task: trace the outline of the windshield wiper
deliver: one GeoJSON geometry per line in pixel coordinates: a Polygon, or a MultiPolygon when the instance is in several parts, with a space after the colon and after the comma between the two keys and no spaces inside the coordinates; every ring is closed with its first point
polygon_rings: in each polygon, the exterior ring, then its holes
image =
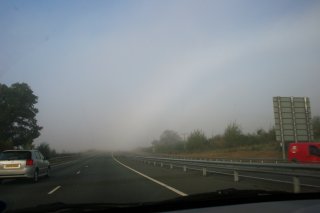
{"type": "Polygon", "coordinates": [[[320,199],[320,193],[303,193],[297,194],[281,191],[250,190],[239,190],[230,188],[213,192],[197,194],[158,202],[136,203],[121,204],[107,203],[100,203],[66,204],[61,202],[44,205],[40,205],[36,207],[10,211],[9,212],[23,213],[28,212],[103,212],[107,211],[114,212],[126,212],[130,211],[145,212],[159,212],[195,208],[199,208],[216,206],[231,205],[250,203],[266,202],[271,201],[299,200],[306,199],[320,199]]]}

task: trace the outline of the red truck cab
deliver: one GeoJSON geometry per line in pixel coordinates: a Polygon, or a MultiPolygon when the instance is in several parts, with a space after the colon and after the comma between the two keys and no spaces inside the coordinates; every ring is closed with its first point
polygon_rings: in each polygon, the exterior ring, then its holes
{"type": "Polygon", "coordinates": [[[320,142],[299,142],[297,143],[293,143],[289,144],[288,156],[288,160],[291,162],[300,163],[320,163],[320,142]]]}

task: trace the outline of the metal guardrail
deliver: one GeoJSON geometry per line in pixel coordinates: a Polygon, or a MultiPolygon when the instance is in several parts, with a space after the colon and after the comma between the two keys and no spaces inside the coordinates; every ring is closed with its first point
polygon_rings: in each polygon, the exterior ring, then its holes
{"type": "Polygon", "coordinates": [[[214,161],[233,162],[239,162],[264,163],[286,163],[287,161],[282,159],[276,158],[229,158],[217,157],[211,158],[213,157],[208,158],[198,157],[189,157],[177,155],[156,155],[157,157],[166,158],[182,159],[189,160],[201,160],[214,161]]]}
{"type": "Polygon", "coordinates": [[[208,173],[233,176],[234,182],[239,182],[240,178],[248,178],[281,183],[292,184],[294,193],[298,193],[301,192],[301,186],[320,189],[320,165],[304,165],[284,163],[258,163],[230,162],[215,160],[192,160],[188,159],[166,158],[161,157],[139,156],[129,156],[138,160],[155,165],[159,165],[162,167],[167,166],[171,169],[175,167],[182,168],[184,172],[191,170],[202,171],[202,173],[205,177],[208,173]],[[317,182],[317,185],[311,184],[301,183],[301,178],[313,179],[313,181],[317,182]],[[277,176],[277,180],[273,177],[264,177],[269,175],[277,176]],[[290,177],[291,181],[288,180],[290,177]],[[253,175],[246,175],[251,174],[253,175]]]}
{"type": "Polygon", "coordinates": [[[75,154],[71,154],[62,156],[58,156],[50,159],[49,160],[51,167],[51,168],[58,167],[70,164],[70,163],[78,161],[81,159],[88,159],[93,157],[96,155],[84,155],[81,153],[77,153],[75,154]]]}
{"type": "Polygon", "coordinates": [[[77,157],[79,155],[75,155],[74,154],[70,155],[60,156],[54,157],[49,159],[50,165],[51,163],[51,167],[58,165],[58,164],[71,161],[72,159],[77,157]]]}

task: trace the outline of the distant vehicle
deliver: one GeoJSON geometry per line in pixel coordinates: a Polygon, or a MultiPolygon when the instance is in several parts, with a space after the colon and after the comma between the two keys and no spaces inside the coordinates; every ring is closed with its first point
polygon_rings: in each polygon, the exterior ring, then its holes
{"type": "Polygon", "coordinates": [[[291,162],[302,163],[320,163],[320,142],[299,142],[297,143],[291,143],[289,146],[288,156],[288,160],[291,162]]]}
{"type": "Polygon", "coordinates": [[[37,182],[40,176],[49,176],[50,170],[50,164],[48,160],[37,150],[7,150],[0,153],[0,181],[7,179],[25,178],[33,180],[33,182],[37,182]]]}

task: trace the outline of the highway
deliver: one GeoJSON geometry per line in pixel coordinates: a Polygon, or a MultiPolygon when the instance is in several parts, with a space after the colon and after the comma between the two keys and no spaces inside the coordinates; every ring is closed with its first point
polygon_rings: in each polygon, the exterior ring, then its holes
{"type": "Polygon", "coordinates": [[[174,197],[181,196],[131,171],[114,160],[110,154],[98,154],[94,156],[84,156],[79,159],[68,164],[64,164],[53,168],[49,178],[41,178],[38,183],[32,183],[28,181],[16,180],[6,180],[0,187],[0,200],[5,201],[10,209],[14,209],[35,206],[41,204],[45,204],[57,202],[74,203],[125,203],[148,202],[174,198],[174,197]]]}
{"type": "Polygon", "coordinates": [[[15,209],[57,202],[72,203],[131,203],[150,202],[171,199],[176,197],[199,193],[214,191],[227,188],[277,190],[292,191],[292,186],[287,184],[273,183],[249,179],[243,179],[239,182],[234,182],[232,176],[216,175],[209,175],[205,177],[198,171],[192,171],[184,172],[180,169],[171,169],[142,163],[123,156],[112,155],[112,153],[98,153],[89,155],[81,155],[75,160],[68,162],[63,162],[59,165],[55,165],[52,169],[50,178],[41,178],[38,183],[31,183],[30,181],[6,180],[0,186],[0,200],[5,201],[10,209],[15,209]]]}

